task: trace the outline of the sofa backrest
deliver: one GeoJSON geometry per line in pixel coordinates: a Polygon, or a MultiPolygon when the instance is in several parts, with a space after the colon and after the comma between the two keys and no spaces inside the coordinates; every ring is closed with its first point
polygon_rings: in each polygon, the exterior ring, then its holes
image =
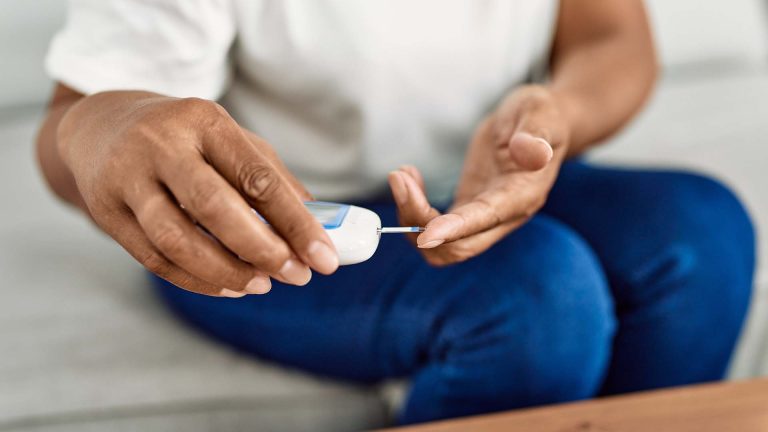
{"type": "Polygon", "coordinates": [[[707,0],[646,0],[663,66],[668,69],[683,66],[696,66],[727,62],[733,64],[765,65],[768,58],[768,0],[733,0],[729,1],[707,0]]]}
{"type": "Polygon", "coordinates": [[[18,105],[39,104],[46,100],[51,85],[43,69],[43,60],[49,40],[57,29],[63,25],[67,2],[62,0],[24,0],[20,1],[0,1],[0,62],[3,70],[0,74],[0,108],[18,105]]]}

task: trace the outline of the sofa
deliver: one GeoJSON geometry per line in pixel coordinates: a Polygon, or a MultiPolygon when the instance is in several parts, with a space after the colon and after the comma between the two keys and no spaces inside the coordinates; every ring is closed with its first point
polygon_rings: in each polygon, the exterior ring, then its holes
{"type": "MultiPolygon", "coordinates": [[[[0,91],[0,291],[0,431],[28,432],[35,431],[338,431],[366,429],[388,425],[408,383],[399,382],[363,387],[315,377],[249,358],[202,336],[173,317],[148,287],[145,273],[126,253],[75,212],[54,200],[41,181],[32,156],[32,144],[50,85],[40,66],[48,39],[64,19],[65,5],[59,0],[40,0],[33,2],[4,2],[0,7],[0,56],[5,66],[0,91]]],[[[676,166],[706,171],[729,183],[743,197],[758,228],[768,227],[768,144],[768,80],[766,18],[763,1],[706,2],[657,0],[649,2],[664,65],[663,78],[647,109],[624,131],[590,156],[598,163],[676,166]]],[[[735,379],[768,373],[768,260],[761,254],[752,309],[730,374],[735,379]]],[[[760,245],[765,251],[766,239],[761,236],[760,245]]]]}

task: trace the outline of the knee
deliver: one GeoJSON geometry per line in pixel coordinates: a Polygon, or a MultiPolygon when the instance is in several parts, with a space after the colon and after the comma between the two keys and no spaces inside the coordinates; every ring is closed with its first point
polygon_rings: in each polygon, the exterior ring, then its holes
{"type": "Polygon", "coordinates": [[[477,367],[470,374],[505,404],[496,408],[509,408],[581,399],[594,395],[601,381],[609,356],[615,325],[612,302],[602,269],[593,251],[579,236],[567,227],[538,218],[475,260],[469,262],[466,269],[457,266],[457,272],[474,274],[471,295],[455,304],[451,315],[444,320],[437,337],[441,362],[466,368],[477,367]],[[483,362],[472,362],[481,357],[483,362]]]}
{"type": "Polygon", "coordinates": [[[642,265],[627,272],[629,294],[620,296],[623,302],[633,304],[645,304],[652,299],[669,299],[671,303],[688,305],[689,319],[696,319],[735,329],[739,328],[745,314],[752,287],[752,279],[755,262],[755,233],[749,217],[744,207],[732,191],[721,183],[705,176],[686,173],[665,173],[660,176],[656,203],[648,210],[645,225],[653,242],[647,242],[634,246],[648,257],[642,265]]]}
{"type": "Polygon", "coordinates": [[[755,233],[749,215],[737,196],[727,186],[716,180],[702,175],[683,173],[672,174],[674,181],[669,182],[669,192],[666,199],[676,203],[675,209],[679,219],[676,224],[679,231],[689,241],[705,242],[709,239],[715,247],[726,247],[728,252],[735,253],[745,261],[751,261],[754,255],[755,233]]]}
{"type": "Polygon", "coordinates": [[[666,206],[672,210],[666,216],[674,227],[673,240],[669,245],[679,251],[680,260],[689,262],[689,277],[706,279],[715,282],[731,291],[733,295],[746,294],[751,290],[752,278],[755,262],[755,232],[747,211],[735,194],[727,187],[714,179],[699,175],[683,173],[675,173],[673,181],[669,181],[669,190],[666,199],[674,204],[666,206]]]}

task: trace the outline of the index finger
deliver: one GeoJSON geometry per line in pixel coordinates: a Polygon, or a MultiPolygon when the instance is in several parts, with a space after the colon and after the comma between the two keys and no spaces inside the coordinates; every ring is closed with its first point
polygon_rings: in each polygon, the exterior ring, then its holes
{"type": "Polygon", "coordinates": [[[330,274],[339,266],[337,253],[333,244],[316,218],[309,213],[302,200],[288,181],[265,155],[259,151],[236,124],[232,126],[206,134],[202,144],[203,153],[216,170],[231,184],[236,187],[241,194],[272,226],[289,245],[302,261],[321,273],[330,274]]]}
{"type": "Polygon", "coordinates": [[[438,244],[455,241],[490,230],[504,224],[514,224],[527,218],[525,214],[509,217],[511,213],[513,215],[517,213],[509,210],[510,204],[510,197],[507,191],[495,190],[480,194],[470,201],[452,209],[447,213],[433,219],[426,225],[425,230],[418,238],[419,245],[438,244]]]}
{"type": "Polygon", "coordinates": [[[258,268],[289,283],[300,285],[306,284],[311,276],[310,269],[291,257],[290,247],[265,224],[256,217],[248,204],[236,190],[212,167],[197,153],[176,155],[172,159],[163,162],[158,168],[159,178],[175,198],[193,218],[234,254],[258,268]]]}

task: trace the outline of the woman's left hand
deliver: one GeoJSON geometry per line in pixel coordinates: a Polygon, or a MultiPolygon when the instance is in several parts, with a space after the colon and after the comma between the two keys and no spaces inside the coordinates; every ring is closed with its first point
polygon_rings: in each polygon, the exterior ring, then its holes
{"type": "Polygon", "coordinates": [[[478,127],[470,145],[452,207],[443,215],[427,202],[421,175],[415,167],[406,166],[389,174],[389,183],[398,207],[400,223],[406,226],[425,226],[426,230],[419,235],[411,235],[427,260],[434,265],[445,265],[463,261],[481,253],[531,218],[544,204],[568,151],[569,133],[568,123],[554,96],[546,87],[531,85],[516,89],[478,127]]]}

